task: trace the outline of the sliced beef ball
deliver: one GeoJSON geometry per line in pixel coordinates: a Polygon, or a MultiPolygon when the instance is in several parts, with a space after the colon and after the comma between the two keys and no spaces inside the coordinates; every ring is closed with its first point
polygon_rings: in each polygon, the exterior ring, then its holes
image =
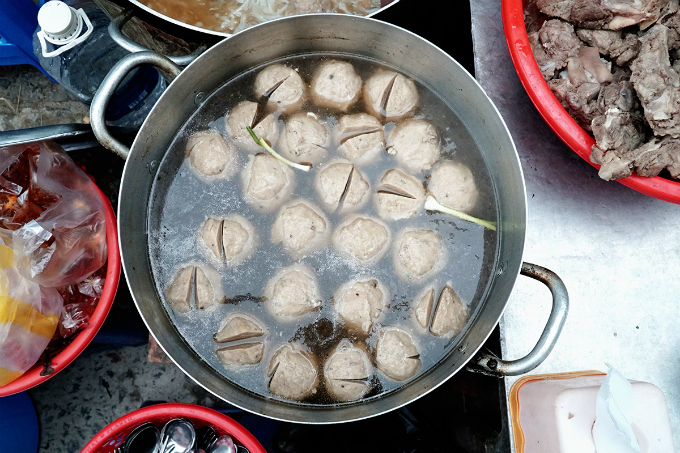
{"type": "Polygon", "coordinates": [[[357,261],[364,265],[369,265],[375,263],[384,255],[388,248],[390,241],[391,234],[388,226],[381,221],[365,215],[354,215],[342,224],[338,226],[332,237],[332,242],[335,249],[341,256],[357,261]]]}
{"type": "Polygon", "coordinates": [[[326,126],[319,121],[315,114],[311,113],[299,113],[287,118],[278,143],[277,151],[284,156],[295,162],[307,162],[315,164],[325,157],[330,143],[330,136],[326,126]]]}
{"type": "Polygon", "coordinates": [[[208,218],[204,223],[201,229],[200,237],[207,251],[206,255],[210,258],[221,262],[225,260],[229,266],[235,266],[247,259],[251,258],[255,245],[255,232],[252,225],[248,220],[241,216],[236,214],[232,214],[223,219],[208,218]]]}
{"type": "Polygon", "coordinates": [[[269,389],[271,393],[286,399],[299,401],[315,393],[318,382],[318,375],[316,359],[309,353],[298,348],[299,347],[288,344],[278,349],[271,359],[268,371],[269,380],[269,389]]]}
{"type": "Polygon", "coordinates": [[[219,132],[210,130],[196,132],[191,135],[186,145],[186,154],[189,159],[191,167],[195,170],[202,176],[211,179],[221,179],[228,178],[234,174],[237,168],[236,161],[236,152],[232,144],[225,140],[219,132]]]}
{"type": "Polygon", "coordinates": [[[375,360],[377,368],[388,377],[397,381],[404,381],[414,376],[420,369],[421,365],[420,354],[412,339],[411,335],[405,331],[397,328],[388,328],[381,333],[376,345],[375,356],[375,360]]]}
{"type": "Polygon", "coordinates": [[[220,329],[214,336],[214,340],[218,343],[224,343],[256,337],[261,337],[264,333],[264,329],[262,323],[252,316],[244,313],[232,313],[222,321],[220,329]]]}
{"type": "Polygon", "coordinates": [[[296,70],[287,66],[280,64],[272,64],[259,72],[255,79],[254,88],[255,95],[259,98],[276,86],[269,98],[268,105],[274,107],[279,111],[288,113],[297,111],[301,107],[305,97],[306,91],[304,82],[296,70]]]}
{"type": "Polygon", "coordinates": [[[384,173],[379,182],[380,184],[375,196],[375,203],[379,216],[386,220],[395,220],[413,217],[418,211],[425,201],[425,190],[422,183],[415,178],[397,169],[391,169],[384,173]]]}
{"type": "Polygon", "coordinates": [[[640,36],[641,48],[637,58],[631,64],[632,73],[631,79],[644,110],[645,118],[656,136],[668,135],[676,138],[680,137],[680,77],[670,64],[667,41],[668,37],[668,28],[663,25],[657,24],[640,36]]]}
{"type": "Polygon", "coordinates": [[[450,286],[446,285],[440,295],[435,309],[430,328],[430,332],[434,335],[440,337],[452,337],[459,334],[466,325],[469,315],[467,308],[464,306],[460,298],[450,286]]]}
{"type": "Polygon", "coordinates": [[[331,0],[289,0],[286,12],[287,15],[292,15],[327,12],[330,12],[332,8],[332,4],[331,0]]]}
{"type": "Polygon", "coordinates": [[[429,275],[431,275],[440,269],[444,261],[443,257],[444,253],[442,238],[438,233],[428,229],[406,229],[400,233],[397,239],[394,254],[395,270],[400,277],[408,281],[420,280],[429,275]]]}
{"type": "Polygon", "coordinates": [[[188,313],[191,309],[192,284],[195,268],[193,265],[189,265],[180,269],[174,276],[171,282],[165,290],[165,297],[173,311],[180,313],[188,313]]]}
{"type": "Polygon", "coordinates": [[[317,174],[315,181],[315,187],[324,205],[329,209],[334,210],[340,207],[342,212],[346,212],[363,206],[368,199],[369,185],[366,178],[358,168],[348,161],[341,159],[336,159],[325,164],[317,174]]]}
{"type": "Polygon", "coordinates": [[[245,200],[261,211],[268,212],[280,206],[291,194],[295,185],[294,173],[290,167],[269,154],[261,153],[250,157],[242,173],[242,179],[245,200]]]}
{"type": "Polygon", "coordinates": [[[439,136],[434,126],[425,120],[417,119],[409,119],[398,124],[389,136],[387,144],[387,149],[388,153],[395,156],[398,163],[408,171],[415,174],[420,173],[431,168],[440,157],[441,151],[439,136]]]}
{"type": "MultiPolygon", "coordinates": [[[[231,140],[240,148],[252,152],[257,152],[263,149],[260,145],[256,143],[246,128],[251,126],[257,111],[257,103],[249,101],[243,101],[235,106],[232,110],[227,113],[225,121],[226,129],[231,140]]],[[[253,130],[257,136],[265,139],[268,143],[272,144],[276,142],[279,136],[279,124],[272,114],[268,114],[259,122],[253,130]]]]}
{"type": "Polygon", "coordinates": [[[365,334],[369,333],[374,323],[378,321],[382,316],[389,298],[388,292],[385,286],[376,279],[372,278],[365,278],[344,284],[338,290],[334,296],[334,308],[338,314],[349,328],[365,334]]]}
{"type": "Polygon", "coordinates": [[[260,342],[253,343],[244,343],[225,347],[216,350],[216,354],[221,363],[227,368],[239,368],[245,366],[258,364],[262,359],[264,351],[264,344],[260,342]]]}
{"type": "Polygon", "coordinates": [[[324,367],[324,376],[327,390],[338,400],[343,402],[360,400],[370,389],[370,383],[369,379],[373,373],[373,368],[365,351],[362,349],[353,345],[349,340],[343,338],[326,361],[324,367]]]}
{"type": "Polygon", "coordinates": [[[440,204],[449,208],[465,212],[470,212],[474,207],[479,197],[479,192],[476,186],[474,177],[470,169],[463,163],[447,160],[438,164],[431,173],[430,181],[428,185],[428,189],[440,204]]]}
{"type": "Polygon", "coordinates": [[[411,114],[415,109],[418,103],[418,92],[414,81],[396,72],[381,69],[369,79],[366,82],[364,86],[364,100],[368,112],[378,118],[388,122],[399,120],[411,114]]]}
{"type": "Polygon", "coordinates": [[[362,84],[362,79],[356,73],[352,64],[348,62],[336,60],[329,60],[320,65],[314,75],[311,83],[312,99],[315,104],[320,106],[342,111],[346,111],[357,102],[360,96],[362,84]]]}
{"type": "Polygon", "coordinates": [[[197,266],[195,270],[195,301],[197,309],[202,310],[215,305],[223,303],[225,299],[224,293],[221,286],[221,278],[219,274],[216,270],[208,266],[197,266]]]}
{"type": "Polygon", "coordinates": [[[434,303],[434,288],[430,287],[416,297],[414,301],[415,309],[414,311],[416,320],[423,329],[427,329],[428,327],[434,303]]]}
{"type": "Polygon", "coordinates": [[[268,283],[265,289],[266,305],[269,311],[277,317],[288,318],[295,318],[316,310],[321,306],[320,294],[316,277],[312,270],[308,267],[300,264],[296,264],[280,270],[268,283]]]}
{"type": "Polygon", "coordinates": [[[200,238],[209,251],[209,257],[221,260],[223,256],[222,243],[221,239],[222,233],[222,220],[220,219],[208,218],[203,224],[200,231],[200,238]]]}
{"type": "Polygon", "coordinates": [[[343,116],[338,122],[335,134],[336,143],[338,144],[338,152],[352,162],[358,165],[362,165],[370,163],[374,161],[379,157],[381,152],[385,147],[385,137],[382,125],[377,119],[370,115],[359,113],[360,114],[347,115],[343,116]]]}
{"type": "Polygon", "coordinates": [[[322,211],[317,207],[306,200],[298,199],[281,208],[272,228],[272,243],[282,243],[284,248],[293,258],[297,259],[321,249],[327,244],[330,236],[330,226],[322,211]]]}

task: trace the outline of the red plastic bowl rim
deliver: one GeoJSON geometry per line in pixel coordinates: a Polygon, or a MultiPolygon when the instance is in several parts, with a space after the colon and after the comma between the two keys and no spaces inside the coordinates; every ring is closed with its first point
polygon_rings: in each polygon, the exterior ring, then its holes
{"type": "Polygon", "coordinates": [[[179,417],[189,419],[196,427],[210,425],[220,434],[229,434],[240,444],[244,446],[252,453],[266,453],[266,451],[255,437],[239,423],[218,411],[197,405],[180,403],[163,403],[139,409],[119,418],[101,430],[83,449],[80,453],[102,453],[112,451],[122,443],[124,437],[136,427],[147,421],[165,421],[179,417]]]}
{"type": "MultiPolygon", "coordinates": [[[[599,170],[600,166],[590,162],[591,146],[595,143],[593,138],[576,123],[557,100],[545,81],[536,62],[528,40],[523,12],[524,0],[501,0],[503,27],[510,55],[520,80],[533,103],[543,118],[562,141],[586,161],[599,170]]],[[[622,184],[641,193],[669,202],[680,204],[680,183],[659,177],[643,177],[634,175],[629,177],[616,180],[622,184]]]]}
{"type": "Polygon", "coordinates": [[[100,299],[93,313],[90,318],[89,325],[78,333],[71,343],[64,348],[61,352],[52,358],[51,365],[55,372],[47,376],[40,376],[43,366],[34,366],[20,377],[4,386],[0,387],[0,397],[12,395],[27,390],[44,382],[57,374],[77,358],[89,344],[95,336],[104,322],[111,308],[118,288],[121,269],[121,260],[118,245],[117,223],[113,208],[108,198],[95,186],[103,202],[105,213],[108,257],[106,278],[100,299]]]}

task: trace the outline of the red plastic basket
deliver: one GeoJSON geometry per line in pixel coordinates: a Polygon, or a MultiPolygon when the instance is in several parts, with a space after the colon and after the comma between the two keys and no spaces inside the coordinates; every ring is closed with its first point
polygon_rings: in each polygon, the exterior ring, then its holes
{"type": "Polygon", "coordinates": [[[255,437],[241,425],[229,417],[217,411],[199,405],[176,403],[165,403],[146,407],[124,415],[104,428],[85,446],[81,453],[111,453],[124,442],[125,438],[138,426],[147,422],[152,422],[160,429],[168,421],[174,418],[185,418],[191,421],[195,428],[210,425],[219,435],[228,434],[234,438],[235,442],[245,447],[252,453],[266,453],[266,451],[255,437]]]}
{"type": "MultiPolygon", "coordinates": [[[[527,35],[523,11],[525,0],[502,0],[502,15],[504,31],[507,43],[512,60],[521,82],[540,114],[562,141],[586,161],[599,170],[600,166],[590,162],[591,147],[595,142],[593,138],[576,123],[556,99],[543,77],[533,55],[527,35]]],[[[643,177],[635,175],[625,178],[616,180],[626,186],[644,194],[673,203],[680,204],[680,183],[659,177],[643,177]]]]}
{"type": "Polygon", "coordinates": [[[43,367],[38,365],[34,366],[20,377],[7,385],[0,387],[0,397],[7,396],[27,390],[46,381],[62,370],[78,357],[93,339],[106,319],[114,300],[118,288],[121,269],[121,264],[118,241],[116,217],[109,199],[97,188],[99,194],[103,202],[105,211],[108,256],[106,277],[101,296],[86,328],[77,333],[73,341],[60,352],[52,358],[51,365],[55,372],[47,376],[40,376],[43,367]]]}

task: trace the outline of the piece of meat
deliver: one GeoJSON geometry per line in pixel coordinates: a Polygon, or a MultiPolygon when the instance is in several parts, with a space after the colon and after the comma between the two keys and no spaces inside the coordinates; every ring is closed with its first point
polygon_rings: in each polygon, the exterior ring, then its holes
{"type": "Polygon", "coordinates": [[[322,201],[330,210],[334,210],[340,207],[341,212],[346,212],[363,206],[368,199],[369,185],[366,178],[359,169],[349,162],[343,159],[336,159],[324,165],[315,178],[315,187],[322,201]]]}
{"type": "Polygon", "coordinates": [[[224,293],[221,286],[221,278],[218,272],[209,266],[197,266],[195,270],[195,279],[194,283],[196,308],[202,310],[215,305],[223,303],[225,299],[224,293]]]}
{"type": "MultiPolygon", "coordinates": [[[[249,101],[243,101],[235,106],[232,110],[227,113],[225,120],[225,124],[227,132],[232,141],[240,148],[252,152],[258,152],[264,150],[252,137],[245,127],[251,126],[257,111],[257,103],[249,101]]],[[[253,130],[257,136],[265,139],[268,143],[273,144],[278,140],[279,134],[279,124],[272,114],[268,114],[259,122],[253,130]]]]}
{"type": "Polygon", "coordinates": [[[217,343],[222,343],[231,342],[244,339],[262,336],[265,333],[261,322],[250,315],[243,313],[235,313],[230,315],[222,321],[220,329],[212,336],[217,343]]]}
{"type": "MultiPolygon", "coordinates": [[[[600,170],[600,177],[607,180],[615,179],[614,174],[620,174],[620,170],[612,171],[613,167],[620,162],[620,158],[641,145],[645,139],[644,128],[630,112],[624,112],[614,107],[608,109],[605,115],[594,118],[592,128],[596,143],[591,149],[590,161],[605,167],[605,171],[600,170]]],[[[628,163],[623,165],[627,167],[628,163]]]]}
{"type": "Polygon", "coordinates": [[[353,260],[358,260],[360,264],[369,265],[375,263],[385,254],[389,245],[391,233],[388,226],[379,220],[363,215],[356,215],[351,217],[342,224],[338,226],[332,237],[332,242],[336,250],[340,255],[353,260]]]}
{"type": "Polygon", "coordinates": [[[628,112],[640,110],[641,113],[639,102],[635,94],[633,85],[628,81],[622,81],[620,82],[607,84],[603,86],[599,93],[597,101],[599,110],[604,113],[610,108],[616,108],[623,112],[628,112]]]}
{"type": "Polygon", "coordinates": [[[381,333],[376,345],[375,360],[377,368],[389,378],[398,381],[404,381],[414,376],[420,369],[421,365],[420,354],[412,339],[411,335],[402,329],[394,328],[388,328],[381,333]]]}
{"type": "Polygon", "coordinates": [[[374,323],[378,321],[382,314],[389,299],[386,287],[376,279],[371,279],[359,280],[347,283],[341,286],[336,293],[334,297],[334,308],[338,314],[349,328],[365,334],[369,333],[374,323]]]}
{"type": "Polygon", "coordinates": [[[188,313],[191,309],[192,284],[195,268],[193,265],[189,265],[180,269],[175,275],[165,291],[165,296],[173,311],[180,313],[188,313]]]}
{"type": "Polygon", "coordinates": [[[427,329],[429,324],[433,306],[434,306],[434,288],[427,288],[425,292],[418,295],[414,301],[415,309],[415,316],[418,323],[423,329],[427,329]]]}
{"type": "Polygon", "coordinates": [[[294,189],[295,181],[292,169],[268,153],[260,153],[250,157],[242,173],[242,181],[246,201],[253,205],[262,212],[268,212],[276,208],[288,198],[294,189]]]}
{"type": "Polygon", "coordinates": [[[282,243],[284,248],[295,260],[323,248],[328,241],[330,234],[329,224],[321,209],[305,200],[298,199],[281,208],[272,228],[272,243],[282,243]]]}
{"type": "Polygon", "coordinates": [[[395,269],[398,275],[402,278],[409,281],[420,280],[438,271],[443,263],[444,248],[441,236],[434,231],[427,229],[407,229],[401,232],[396,242],[394,257],[395,269]]]}
{"type": "Polygon", "coordinates": [[[315,13],[330,12],[332,7],[332,3],[331,0],[289,0],[286,15],[291,15],[315,13]]]}
{"type": "Polygon", "coordinates": [[[474,207],[479,197],[479,192],[476,186],[474,177],[470,169],[463,163],[447,160],[438,164],[432,172],[428,186],[428,189],[439,203],[452,209],[465,212],[470,212],[474,207]]]}
{"type": "Polygon", "coordinates": [[[606,64],[600,59],[599,51],[593,47],[584,46],[579,49],[578,58],[582,61],[584,69],[593,76],[599,84],[612,82],[613,78],[610,68],[612,63],[606,64]]]}
{"type": "Polygon", "coordinates": [[[282,82],[269,97],[268,106],[273,107],[282,112],[288,113],[293,112],[299,109],[304,101],[306,92],[305,88],[305,84],[297,71],[287,66],[280,64],[273,64],[260,71],[256,77],[254,85],[254,92],[258,99],[279,83],[282,82]]]}
{"type": "Polygon", "coordinates": [[[528,37],[531,49],[538,66],[544,79],[548,81],[555,77],[556,71],[559,72],[556,61],[550,57],[541,44],[538,31],[533,31],[535,32],[528,33],[528,37]]]}
{"type": "Polygon", "coordinates": [[[315,104],[320,106],[343,111],[347,111],[359,98],[361,93],[362,81],[361,77],[357,75],[351,63],[337,60],[330,60],[319,66],[311,81],[312,99],[315,104]]]}
{"type": "Polygon", "coordinates": [[[542,12],[550,16],[557,17],[583,28],[619,30],[639,23],[641,29],[645,29],[660,17],[662,7],[666,4],[667,0],[538,0],[537,5],[542,12]]]}
{"type": "Polygon", "coordinates": [[[398,124],[389,136],[387,146],[387,150],[389,154],[394,155],[398,163],[408,171],[415,174],[420,173],[432,167],[440,157],[441,151],[439,136],[434,126],[425,120],[417,119],[408,119],[398,124]]]}
{"type": "Polygon", "coordinates": [[[418,103],[418,92],[414,81],[396,72],[381,69],[364,83],[364,101],[368,112],[378,118],[388,122],[396,121],[409,115],[414,111],[418,103]]]}
{"type": "Polygon", "coordinates": [[[254,343],[247,343],[229,346],[222,348],[216,350],[216,354],[221,363],[227,368],[233,368],[258,364],[262,359],[264,351],[264,344],[260,342],[254,343]]]}
{"type": "Polygon", "coordinates": [[[548,81],[548,85],[556,98],[565,109],[577,122],[584,130],[591,131],[591,124],[593,119],[603,114],[600,108],[597,99],[602,86],[598,83],[584,83],[577,87],[571,83],[568,79],[559,78],[548,81]]]}
{"type": "Polygon", "coordinates": [[[300,264],[296,264],[280,270],[276,274],[268,283],[265,289],[266,305],[269,311],[276,316],[285,319],[293,319],[319,309],[321,305],[317,280],[315,275],[309,267],[300,264]]]}
{"type": "Polygon", "coordinates": [[[395,220],[414,217],[425,201],[425,191],[422,183],[413,177],[397,169],[392,169],[385,172],[379,181],[380,186],[375,196],[375,203],[379,216],[386,220],[395,220]]]}
{"type": "Polygon", "coordinates": [[[338,146],[338,152],[357,165],[362,165],[367,164],[376,160],[385,146],[385,140],[384,131],[381,123],[373,116],[363,113],[348,115],[341,117],[336,128],[335,139],[338,146]]]}
{"type": "MultiPolygon", "coordinates": [[[[656,138],[633,150],[620,154],[611,151],[603,155],[599,155],[598,162],[601,166],[599,173],[600,177],[606,180],[625,178],[635,173],[641,176],[653,177],[658,175],[662,170],[667,169],[672,177],[676,179],[680,178],[680,139],[669,137],[664,137],[660,139],[656,138]]],[[[597,153],[594,148],[593,153],[597,153]]]]}
{"type": "Polygon", "coordinates": [[[324,158],[327,153],[326,151],[330,144],[330,137],[326,126],[319,121],[315,114],[302,112],[291,116],[287,119],[279,140],[277,148],[277,152],[290,159],[297,162],[307,162],[315,164],[324,158]]]}
{"type": "Polygon", "coordinates": [[[641,48],[638,56],[631,65],[632,72],[631,79],[644,110],[645,118],[656,136],[668,135],[676,138],[680,137],[680,78],[675,70],[670,65],[667,43],[668,28],[659,23],[640,36],[641,48]]]}
{"type": "Polygon", "coordinates": [[[236,170],[236,154],[232,144],[224,139],[219,132],[210,130],[194,132],[188,140],[186,146],[186,153],[192,168],[196,170],[200,175],[214,179],[221,178],[227,178],[233,175],[236,170]]]}
{"type": "MultiPolygon", "coordinates": [[[[577,57],[579,49],[583,46],[583,42],[576,36],[573,25],[558,19],[552,19],[545,21],[538,34],[539,43],[545,54],[541,55],[541,60],[537,60],[545,79],[548,80],[558,73],[562,68],[566,67],[568,58],[577,57]]],[[[536,48],[538,44],[534,44],[531,48],[536,48]]]]}
{"type": "Polygon", "coordinates": [[[467,309],[463,304],[460,298],[450,286],[446,285],[440,295],[435,309],[430,328],[430,332],[435,336],[448,338],[459,334],[466,325],[469,314],[467,309]]]}
{"type": "Polygon", "coordinates": [[[590,45],[598,49],[599,53],[610,58],[616,65],[621,66],[627,65],[630,61],[636,57],[639,51],[640,44],[636,33],[625,33],[619,30],[601,30],[577,29],[576,33],[579,38],[590,45]]]}
{"type": "Polygon", "coordinates": [[[538,7],[536,0],[527,0],[525,4],[524,11],[524,20],[526,27],[527,33],[531,33],[536,32],[540,29],[543,24],[549,17],[541,11],[538,7]]]}
{"type": "Polygon", "coordinates": [[[315,393],[318,382],[318,374],[317,370],[316,359],[309,353],[298,348],[299,347],[288,344],[278,349],[272,357],[267,374],[270,376],[269,387],[270,392],[286,399],[295,400],[301,400],[315,393]]]}
{"type": "Polygon", "coordinates": [[[370,388],[370,383],[369,379],[373,373],[373,368],[365,351],[355,346],[346,338],[341,341],[327,360],[324,366],[324,374],[326,386],[330,394],[340,401],[346,402],[358,400],[364,396],[370,388]]]}

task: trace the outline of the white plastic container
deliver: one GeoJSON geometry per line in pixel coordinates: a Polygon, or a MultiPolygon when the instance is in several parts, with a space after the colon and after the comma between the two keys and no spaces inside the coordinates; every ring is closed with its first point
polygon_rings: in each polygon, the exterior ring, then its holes
{"type": "MultiPolygon", "coordinates": [[[[509,394],[510,413],[516,453],[596,453],[592,430],[596,417],[596,396],[606,375],[598,371],[544,375],[528,376],[515,382],[509,394]]],[[[648,382],[629,381],[633,389],[635,413],[632,422],[632,427],[641,449],[641,453],[674,453],[674,448],[669,415],[665,397],[659,388],[648,382]]]]}

